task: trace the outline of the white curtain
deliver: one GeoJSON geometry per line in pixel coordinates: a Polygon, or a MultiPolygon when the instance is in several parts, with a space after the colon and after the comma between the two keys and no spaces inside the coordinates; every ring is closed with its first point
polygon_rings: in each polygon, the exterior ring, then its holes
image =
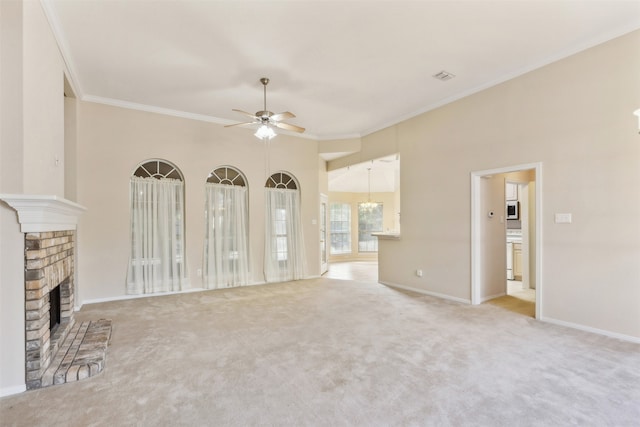
{"type": "Polygon", "coordinates": [[[204,286],[209,289],[241,286],[249,283],[248,218],[247,201],[247,187],[207,183],[205,189],[205,222],[206,226],[203,270],[204,286]]]}
{"type": "Polygon", "coordinates": [[[139,294],[174,291],[178,291],[188,287],[186,264],[184,253],[184,184],[180,180],[131,177],[131,250],[127,280],[127,294],[139,294]]]}
{"type": "Polygon", "coordinates": [[[291,280],[298,280],[304,278],[306,273],[305,256],[300,209],[300,194],[298,190],[265,188],[266,210],[266,220],[265,227],[266,233],[264,270],[266,282],[279,282],[291,280]]]}

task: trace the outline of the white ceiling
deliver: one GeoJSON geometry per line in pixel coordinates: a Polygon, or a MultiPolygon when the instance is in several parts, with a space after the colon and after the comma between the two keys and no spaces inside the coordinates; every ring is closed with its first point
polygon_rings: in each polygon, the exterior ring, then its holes
{"type": "Polygon", "coordinates": [[[393,192],[399,189],[400,160],[398,155],[392,155],[378,159],[361,163],[344,168],[331,171],[328,174],[328,181],[329,191],[338,192],[369,193],[369,188],[371,192],[393,192]]]}
{"type": "Polygon", "coordinates": [[[482,1],[249,1],[141,0],[137,1],[99,0],[42,0],[66,61],[76,95],[81,99],[154,111],[226,124],[245,120],[231,108],[254,112],[262,109],[262,88],[259,77],[269,77],[267,105],[272,112],[291,111],[298,116],[288,122],[307,128],[307,138],[334,139],[364,135],[495,84],[640,27],[640,1],[482,1]],[[457,76],[445,83],[430,77],[443,69],[457,76]]]}

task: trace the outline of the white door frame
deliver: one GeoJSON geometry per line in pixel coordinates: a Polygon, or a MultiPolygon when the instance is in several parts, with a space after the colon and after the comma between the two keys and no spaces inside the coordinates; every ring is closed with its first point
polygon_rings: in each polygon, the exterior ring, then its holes
{"type": "Polygon", "coordinates": [[[535,169],[535,208],[536,216],[535,220],[536,234],[535,239],[536,243],[535,247],[536,295],[536,319],[540,319],[542,315],[542,301],[543,277],[542,272],[543,266],[542,247],[542,163],[536,163],[524,164],[488,170],[471,172],[471,304],[481,304],[481,293],[482,285],[481,281],[483,265],[482,261],[481,238],[481,221],[482,217],[481,206],[481,187],[480,183],[483,176],[500,174],[535,169]]]}
{"type": "Polygon", "coordinates": [[[324,246],[325,255],[323,260],[322,247],[320,250],[320,274],[322,275],[328,271],[329,242],[329,232],[328,228],[329,224],[329,210],[328,195],[321,193],[320,196],[320,222],[319,226],[321,235],[320,238],[321,243],[324,242],[325,248],[324,246]],[[325,205],[324,218],[322,218],[323,213],[322,208],[323,203],[325,205]],[[321,228],[324,220],[324,230],[321,228]],[[324,231],[324,237],[322,234],[324,231]]]}

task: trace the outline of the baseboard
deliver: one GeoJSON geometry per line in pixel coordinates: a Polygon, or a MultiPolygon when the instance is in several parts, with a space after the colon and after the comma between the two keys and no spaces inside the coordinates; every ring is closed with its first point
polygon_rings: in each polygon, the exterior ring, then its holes
{"type": "Polygon", "coordinates": [[[504,291],[503,293],[501,293],[493,295],[483,297],[480,299],[480,303],[483,303],[490,300],[501,297],[507,295],[504,291]]]}
{"type": "Polygon", "coordinates": [[[557,325],[579,330],[609,337],[635,343],[640,344],[640,337],[637,337],[600,329],[587,326],[579,324],[546,317],[540,317],[540,321],[557,325]]]}
{"type": "Polygon", "coordinates": [[[23,385],[0,388],[0,397],[3,397],[21,393],[26,391],[26,384],[21,384],[23,385]]]}
{"type": "Polygon", "coordinates": [[[135,295],[131,295],[129,294],[111,297],[100,298],[94,299],[89,299],[84,301],[80,304],[80,308],[86,304],[92,304],[108,302],[117,301],[127,300],[152,297],[164,296],[187,293],[200,292],[210,290],[203,288],[191,288],[184,290],[180,291],[176,291],[156,293],[135,295]]]}
{"type": "MultiPolygon", "coordinates": [[[[111,297],[84,300],[79,306],[75,306],[74,309],[77,313],[85,304],[92,304],[108,302],[127,300],[170,295],[217,290],[215,289],[199,288],[192,288],[179,291],[165,292],[157,293],[134,295],[129,295],[129,294],[111,297]]],[[[267,282],[262,281],[258,282],[254,282],[238,287],[257,286],[268,284],[267,282]]],[[[319,278],[322,276],[309,276],[304,279],[314,279],[319,278]]],[[[233,289],[237,287],[231,287],[229,288],[218,288],[221,289],[233,289]]]]}
{"type": "Polygon", "coordinates": [[[443,294],[412,287],[389,282],[379,281],[379,283],[393,288],[397,288],[414,292],[443,299],[449,300],[457,302],[466,304],[470,304],[472,302],[468,299],[465,299],[443,294]]]}

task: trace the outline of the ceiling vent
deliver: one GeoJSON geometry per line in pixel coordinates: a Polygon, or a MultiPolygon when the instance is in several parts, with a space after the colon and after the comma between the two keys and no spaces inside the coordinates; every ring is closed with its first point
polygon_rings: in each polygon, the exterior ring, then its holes
{"type": "Polygon", "coordinates": [[[443,70],[432,76],[435,78],[442,81],[445,81],[453,79],[456,76],[453,74],[443,70]]]}

